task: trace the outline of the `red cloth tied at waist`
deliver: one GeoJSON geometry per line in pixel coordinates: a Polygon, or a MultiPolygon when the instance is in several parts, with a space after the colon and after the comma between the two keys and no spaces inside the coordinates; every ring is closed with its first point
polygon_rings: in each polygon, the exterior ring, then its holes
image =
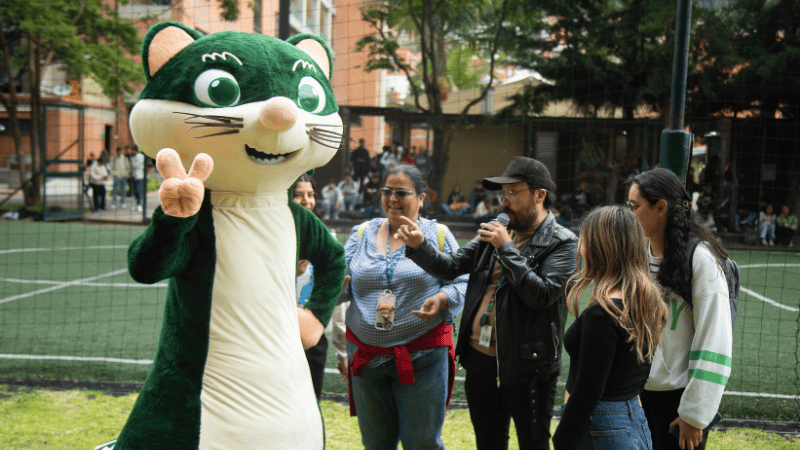
{"type": "Polygon", "coordinates": [[[452,327],[443,322],[425,334],[406,344],[387,348],[371,346],[362,342],[347,328],[346,335],[347,339],[358,347],[348,371],[349,396],[351,416],[356,416],[356,411],[352,391],[351,376],[362,377],[367,364],[377,355],[388,355],[393,354],[395,358],[395,364],[401,384],[413,384],[415,380],[413,367],[409,352],[446,346],[449,346],[449,389],[447,401],[448,407],[452,393],[455,376],[455,354],[452,339],[452,327]]]}

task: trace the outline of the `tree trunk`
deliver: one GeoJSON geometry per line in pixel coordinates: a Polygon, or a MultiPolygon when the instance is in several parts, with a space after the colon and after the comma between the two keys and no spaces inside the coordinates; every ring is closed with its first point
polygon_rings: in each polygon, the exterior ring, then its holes
{"type": "Polygon", "coordinates": [[[12,68],[10,56],[10,49],[1,20],[0,20],[0,51],[2,51],[3,60],[3,64],[6,70],[6,74],[9,81],[9,96],[8,100],[1,96],[3,105],[7,110],[11,124],[16,156],[19,163],[18,172],[21,185],[26,181],[24,160],[24,156],[18,112],[19,99],[17,95],[15,77],[12,68]]]}
{"type": "Polygon", "coordinates": [[[445,148],[445,128],[441,117],[431,117],[431,128],[433,132],[433,152],[431,156],[430,166],[429,188],[437,192],[437,199],[432,204],[437,211],[442,199],[443,192],[442,189],[444,176],[446,172],[449,159],[449,149],[445,148]]]}
{"type": "Polygon", "coordinates": [[[31,146],[30,150],[31,154],[31,170],[32,180],[24,190],[25,204],[29,206],[41,204],[42,200],[41,193],[43,181],[42,169],[43,165],[42,156],[40,151],[41,145],[41,139],[40,130],[42,121],[41,112],[41,93],[40,89],[41,81],[41,65],[39,48],[37,35],[31,35],[28,41],[28,47],[30,82],[30,88],[31,146]]]}

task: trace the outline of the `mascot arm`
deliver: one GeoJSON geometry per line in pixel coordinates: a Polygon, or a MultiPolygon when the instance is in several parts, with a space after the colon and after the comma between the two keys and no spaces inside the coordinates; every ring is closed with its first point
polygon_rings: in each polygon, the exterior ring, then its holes
{"type": "Polygon", "coordinates": [[[343,245],[334,238],[319,218],[304,208],[291,202],[290,207],[294,216],[297,236],[299,259],[308,259],[314,268],[314,283],[309,299],[304,308],[309,311],[325,326],[330,320],[339,297],[341,293],[346,271],[346,261],[343,245]]]}
{"type": "Polygon", "coordinates": [[[132,278],[138,282],[146,284],[152,284],[177,275],[186,267],[192,255],[197,243],[195,234],[191,232],[196,224],[199,214],[184,218],[173,217],[165,214],[160,206],[154,211],[151,223],[142,235],[133,241],[128,250],[128,268],[132,278]]]}

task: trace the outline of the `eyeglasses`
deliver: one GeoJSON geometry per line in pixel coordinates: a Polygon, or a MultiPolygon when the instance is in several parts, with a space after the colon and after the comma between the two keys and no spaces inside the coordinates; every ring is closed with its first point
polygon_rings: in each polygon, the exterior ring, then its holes
{"type": "Polygon", "coordinates": [[[527,191],[534,191],[531,189],[522,189],[524,190],[512,191],[513,190],[505,191],[502,190],[494,192],[499,203],[503,202],[504,198],[508,198],[511,203],[514,199],[519,193],[527,191]]]}
{"type": "Polygon", "coordinates": [[[388,198],[392,197],[393,192],[399,200],[403,200],[408,194],[413,194],[416,192],[413,190],[393,189],[386,187],[380,189],[383,197],[388,198]]]}

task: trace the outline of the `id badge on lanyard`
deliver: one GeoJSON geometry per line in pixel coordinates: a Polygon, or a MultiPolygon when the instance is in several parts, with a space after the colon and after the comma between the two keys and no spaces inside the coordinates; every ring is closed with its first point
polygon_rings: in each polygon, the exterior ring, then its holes
{"type": "Polygon", "coordinates": [[[386,289],[379,295],[378,302],[375,325],[376,329],[388,331],[393,328],[395,313],[396,297],[391,290],[386,289]]]}

